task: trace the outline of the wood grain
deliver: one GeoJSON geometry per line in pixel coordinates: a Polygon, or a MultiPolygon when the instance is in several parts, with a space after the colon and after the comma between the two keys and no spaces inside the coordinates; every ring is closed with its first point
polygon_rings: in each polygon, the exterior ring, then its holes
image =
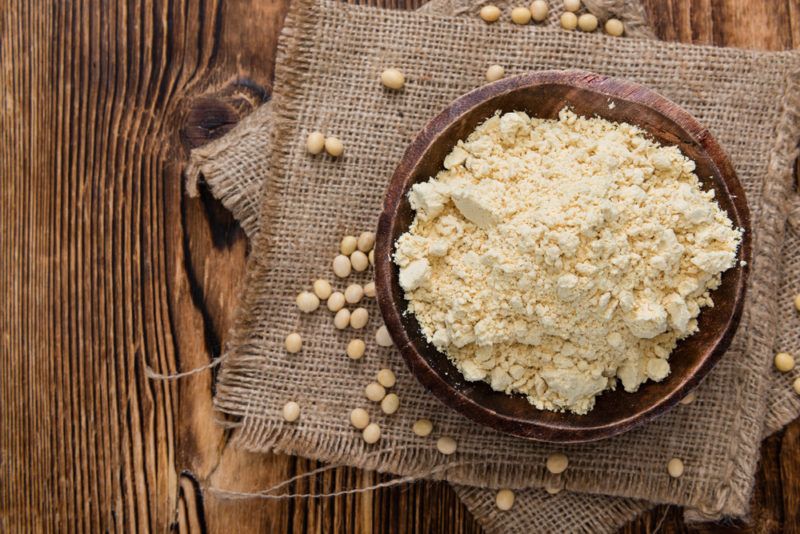
{"type": "MultiPolygon", "coordinates": [[[[146,364],[162,371],[187,370],[219,355],[232,319],[248,246],[238,224],[207,193],[194,200],[183,195],[181,174],[188,148],[222,133],[226,127],[269,96],[276,41],[287,1],[164,0],[90,1],[0,0],[0,255],[0,532],[115,531],[247,532],[479,532],[479,528],[445,483],[423,483],[351,497],[280,502],[222,501],[202,491],[208,485],[258,489],[317,467],[316,463],[284,456],[250,455],[227,446],[232,431],[213,423],[213,372],[175,382],[152,382],[143,375],[146,364]],[[203,113],[212,98],[217,114],[203,113]]],[[[770,49],[792,48],[800,45],[800,0],[645,0],[660,38],[682,41],[770,49]]],[[[798,532],[800,502],[800,426],[797,422],[765,443],[750,527],[724,529],[740,532],[798,532]]],[[[720,525],[684,526],[679,509],[647,513],[624,532],[651,532],[664,517],[660,532],[719,532],[720,525]]],[[[373,482],[384,477],[351,469],[339,469],[297,487],[317,492],[373,482]]],[[[416,8],[420,1],[377,0],[373,3],[395,8],[416,8]]]]}

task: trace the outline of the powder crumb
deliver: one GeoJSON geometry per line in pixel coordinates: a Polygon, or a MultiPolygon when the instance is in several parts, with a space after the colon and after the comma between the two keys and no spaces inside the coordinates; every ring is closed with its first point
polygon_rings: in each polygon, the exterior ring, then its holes
{"type": "Polygon", "coordinates": [[[400,270],[399,278],[401,287],[406,291],[412,291],[423,285],[430,277],[431,272],[428,260],[424,259],[420,259],[412,262],[408,265],[400,270]]]}
{"type": "Polygon", "coordinates": [[[741,234],[715,202],[713,190],[703,191],[693,163],[674,146],[661,146],[633,125],[583,117],[563,108],[557,120],[537,119],[520,112],[493,115],[453,148],[438,176],[412,186],[408,199],[416,214],[410,229],[397,240],[394,257],[410,312],[415,314],[428,341],[450,358],[468,381],[485,381],[498,391],[524,394],[537,408],[586,414],[594,405],[596,396],[620,383],[627,392],[635,392],[645,380],[661,381],[670,373],[669,356],[679,340],[697,332],[700,309],[714,304],[709,292],[719,286],[721,273],[735,265],[741,234]]]}

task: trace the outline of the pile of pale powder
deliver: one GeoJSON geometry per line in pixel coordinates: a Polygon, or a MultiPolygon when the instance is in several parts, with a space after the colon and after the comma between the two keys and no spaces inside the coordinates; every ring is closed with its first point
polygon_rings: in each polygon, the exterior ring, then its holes
{"type": "Polygon", "coordinates": [[[584,118],[564,109],[557,120],[536,119],[520,112],[492,116],[452,150],[438,176],[414,186],[408,196],[416,215],[410,229],[397,240],[395,258],[410,312],[415,314],[427,339],[451,359],[468,381],[485,380],[497,391],[523,393],[537,408],[585,414],[593,408],[596,396],[620,382],[631,393],[647,380],[661,381],[670,373],[668,358],[677,341],[696,332],[700,307],[714,305],[708,293],[720,284],[720,274],[734,265],[741,234],[714,201],[713,191],[702,191],[692,162],[675,147],[660,146],[631,124],[584,118]]]}

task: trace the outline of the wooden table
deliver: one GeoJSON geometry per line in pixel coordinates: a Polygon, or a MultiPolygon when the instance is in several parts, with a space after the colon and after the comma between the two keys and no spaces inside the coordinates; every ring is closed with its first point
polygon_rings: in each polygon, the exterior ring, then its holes
{"type": "MultiPolygon", "coordinates": [[[[154,382],[144,377],[145,364],[174,371],[200,366],[219,354],[232,319],[248,249],[246,237],[230,215],[205,191],[198,200],[185,197],[181,176],[188,150],[216,137],[269,96],[277,36],[287,7],[287,1],[157,0],[114,2],[1,0],[0,5],[0,177],[2,181],[0,217],[0,530],[179,531],[478,532],[480,528],[446,483],[424,483],[334,499],[282,501],[222,501],[202,492],[207,485],[257,490],[316,467],[316,463],[286,456],[249,454],[227,447],[231,434],[213,422],[214,373],[207,372],[180,381],[154,382]]],[[[778,50],[800,44],[800,0],[646,0],[650,17],[662,39],[778,50]]],[[[754,499],[752,525],[740,531],[767,532],[798,531],[800,522],[800,422],[765,441],[754,499]]],[[[659,508],[627,527],[624,532],[649,532],[665,517],[660,532],[734,530],[716,525],[683,527],[680,510],[659,508]]],[[[337,469],[295,489],[319,492],[373,482],[381,477],[351,469],[337,469]]],[[[388,7],[413,9],[423,0],[377,0],[388,7]]]]}

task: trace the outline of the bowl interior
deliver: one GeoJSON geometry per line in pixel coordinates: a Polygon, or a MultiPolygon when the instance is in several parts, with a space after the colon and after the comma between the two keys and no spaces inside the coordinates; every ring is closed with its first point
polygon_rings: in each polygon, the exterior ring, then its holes
{"type": "Polygon", "coordinates": [[[705,129],[676,105],[641,87],[602,77],[582,78],[577,73],[575,78],[561,79],[538,75],[505,80],[480,89],[461,98],[430,123],[408,150],[394,176],[388,192],[378,236],[377,276],[380,305],[393,338],[417,377],[447,404],[473,419],[503,431],[536,440],[567,442],[588,441],[616,434],[666,411],[698,383],[728,346],[739,319],[747,272],[747,267],[736,267],[724,273],[721,286],[713,292],[714,308],[704,308],[699,318],[700,331],[680,343],[670,357],[671,374],[661,383],[645,382],[635,394],[627,393],[621,388],[603,393],[590,413],[584,416],[538,410],[522,396],[495,392],[485,382],[467,382],[448,359],[425,340],[414,314],[406,313],[406,302],[398,282],[398,270],[391,261],[395,240],[407,230],[414,216],[406,194],[414,183],[427,180],[441,171],[444,158],[459,139],[464,139],[482,122],[496,112],[525,111],[531,116],[553,119],[563,107],[570,106],[577,114],[636,124],[662,144],[678,146],[683,154],[695,161],[704,189],[714,189],[719,206],[727,212],[734,224],[747,230],[739,255],[740,259],[749,260],[749,218],[742,189],[729,162],[705,129]]]}

